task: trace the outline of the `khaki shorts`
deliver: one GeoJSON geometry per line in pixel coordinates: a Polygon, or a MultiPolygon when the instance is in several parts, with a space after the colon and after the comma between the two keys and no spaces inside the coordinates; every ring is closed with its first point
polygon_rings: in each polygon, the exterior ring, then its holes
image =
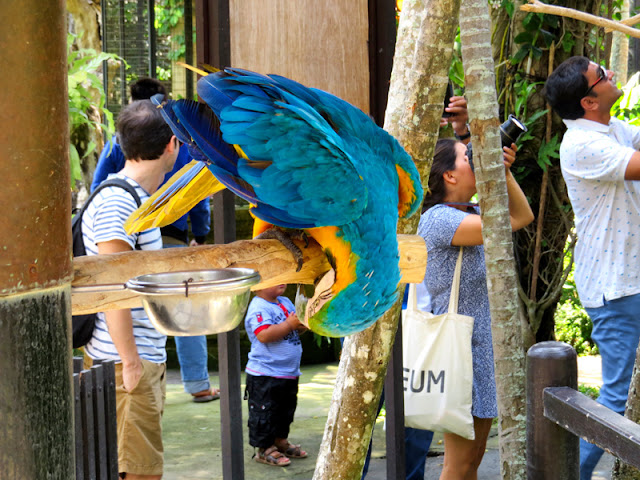
{"type": "Polygon", "coordinates": [[[125,391],[122,384],[122,364],[116,364],[116,401],[117,417],[118,471],[141,475],[162,475],[163,469],[162,417],[166,395],[166,365],[152,362],[142,359],[143,375],[134,389],[129,392],[125,391]]]}

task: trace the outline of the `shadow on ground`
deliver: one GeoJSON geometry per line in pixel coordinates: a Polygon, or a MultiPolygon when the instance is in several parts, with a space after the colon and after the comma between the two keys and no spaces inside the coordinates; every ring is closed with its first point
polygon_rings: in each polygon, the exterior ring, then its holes
{"type": "MultiPolygon", "coordinates": [[[[220,401],[201,404],[192,403],[190,396],[183,391],[178,372],[171,369],[168,373],[167,398],[163,420],[163,435],[165,451],[165,480],[198,480],[202,479],[217,480],[222,479],[222,467],[220,425],[220,401]]],[[[303,366],[299,390],[298,405],[290,436],[292,443],[300,443],[309,454],[309,458],[292,461],[289,467],[276,467],[259,464],[252,460],[253,450],[248,444],[247,419],[247,402],[243,400],[243,431],[245,480],[266,479],[273,480],[296,479],[312,480],[315,463],[322,438],[338,366],[334,364],[303,366]]],[[[386,480],[386,446],[383,418],[378,418],[375,429],[371,466],[366,480],[386,480]]],[[[492,429],[487,451],[478,473],[478,480],[496,480],[500,478],[497,431],[492,429]]],[[[442,435],[436,434],[431,448],[433,456],[427,459],[425,480],[437,480],[442,470],[443,455],[442,435]]],[[[606,453],[597,468],[593,480],[609,480],[614,458],[606,453]]],[[[214,374],[211,384],[218,385],[218,378],[214,374]]]]}

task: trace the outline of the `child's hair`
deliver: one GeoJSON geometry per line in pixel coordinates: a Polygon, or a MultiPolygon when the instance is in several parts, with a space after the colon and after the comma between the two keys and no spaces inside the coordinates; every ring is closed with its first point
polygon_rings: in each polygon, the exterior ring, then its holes
{"type": "Polygon", "coordinates": [[[125,106],[119,114],[117,124],[117,134],[118,142],[127,160],[154,160],[159,158],[163,153],[173,134],[170,128],[163,119],[159,109],[154,106],[150,100],[140,100],[125,106]]]}
{"type": "Polygon", "coordinates": [[[443,202],[447,192],[443,176],[448,171],[455,170],[456,152],[456,145],[458,141],[448,138],[437,140],[428,183],[428,190],[424,197],[423,206],[423,212],[435,205],[443,202]]]}
{"type": "Polygon", "coordinates": [[[142,77],[132,84],[131,83],[130,90],[132,102],[133,101],[149,99],[154,95],[161,92],[166,97],[166,90],[162,83],[156,79],[148,77],[142,77]]]}

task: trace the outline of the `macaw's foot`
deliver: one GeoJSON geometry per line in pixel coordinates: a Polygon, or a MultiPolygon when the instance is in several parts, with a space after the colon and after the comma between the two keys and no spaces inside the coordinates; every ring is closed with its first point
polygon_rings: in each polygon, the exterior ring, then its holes
{"type": "Polygon", "coordinates": [[[292,241],[295,239],[304,241],[307,248],[308,244],[308,238],[305,232],[301,230],[289,230],[285,231],[274,227],[266,230],[255,238],[258,239],[275,239],[279,241],[290,251],[297,264],[297,273],[301,270],[303,263],[303,255],[301,249],[292,241]]]}

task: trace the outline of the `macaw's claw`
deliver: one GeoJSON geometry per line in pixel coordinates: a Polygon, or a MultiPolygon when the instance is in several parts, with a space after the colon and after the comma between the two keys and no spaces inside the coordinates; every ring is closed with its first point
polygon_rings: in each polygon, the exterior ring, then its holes
{"type": "Polygon", "coordinates": [[[259,239],[273,239],[277,240],[285,246],[291,253],[297,264],[296,272],[300,271],[303,265],[303,255],[301,250],[293,241],[293,239],[303,239],[305,242],[305,247],[308,246],[308,238],[302,230],[298,230],[284,231],[276,227],[270,228],[254,238],[259,239]]]}

